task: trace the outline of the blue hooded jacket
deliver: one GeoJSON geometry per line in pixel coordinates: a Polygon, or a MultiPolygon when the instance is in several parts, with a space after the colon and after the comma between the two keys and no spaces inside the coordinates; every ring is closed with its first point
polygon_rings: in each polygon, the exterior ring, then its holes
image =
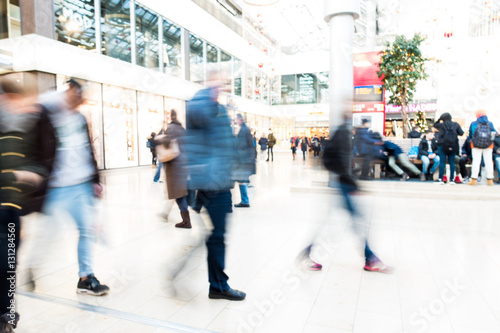
{"type": "Polygon", "coordinates": [[[471,123],[469,130],[469,138],[472,139],[473,137],[473,135],[478,125],[478,123],[486,124],[490,124],[489,125],[492,131],[496,133],[496,131],[493,124],[489,121],[487,116],[486,115],[482,115],[484,116],[481,116],[475,121],[471,123]]]}
{"type": "Polygon", "coordinates": [[[234,186],[233,173],[236,156],[236,139],[233,134],[229,119],[225,108],[216,101],[215,96],[216,93],[214,89],[205,89],[200,91],[187,103],[186,110],[186,149],[188,160],[189,179],[188,184],[188,188],[193,190],[216,191],[221,191],[228,190],[234,186]]]}

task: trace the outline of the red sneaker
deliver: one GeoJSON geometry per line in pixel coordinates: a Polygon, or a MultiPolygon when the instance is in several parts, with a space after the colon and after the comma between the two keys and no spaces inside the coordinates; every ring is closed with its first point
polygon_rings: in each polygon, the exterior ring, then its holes
{"type": "Polygon", "coordinates": [[[461,181],[459,176],[456,176],[455,179],[455,183],[460,184],[463,182],[461,181]]]}
{"type": "Polygon", "coordinates": [[[366,263],[364,267],[364,270],[367,271],[378,272],[383,273],[390,274],[394,272],[394,268],[390,266],[385,265],[382,261],[378,261],[376,262],[366,263]]]}
{"type": "Polygon", "coordinates": [[[448,180],[446,175],[442,177],[444,178],[442,179],[445,184],[446,182],[447,184],[448,180]]]}

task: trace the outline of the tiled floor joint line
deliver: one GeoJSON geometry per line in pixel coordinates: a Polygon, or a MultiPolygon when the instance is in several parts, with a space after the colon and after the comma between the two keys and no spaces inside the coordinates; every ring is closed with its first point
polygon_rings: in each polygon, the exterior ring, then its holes
{"type": "Polygon", "coordinates": [[[20,295],[47,302],[54,303],[80,309],[86,311],[97,313],[108,316],[141,324],[161,328],[171,329],[181,333],[216,333],[216,332],[198,328],[195,328],[175,323],[125,312],[103,307],[96,306],[84,303],[57,297],[45,295],[37,293],[19,290],[17,293],[20,295]]]}

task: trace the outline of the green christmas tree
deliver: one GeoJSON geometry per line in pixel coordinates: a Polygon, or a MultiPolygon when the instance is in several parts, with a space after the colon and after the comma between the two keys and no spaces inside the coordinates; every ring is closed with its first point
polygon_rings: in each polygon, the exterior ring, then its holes
{"type": "Polygon", "coordinates": [[[420,132],[423,133],[428,130],[428,125],[427,121],[425,117],[425,113],[422,111],[418,111],[415,116],[414,122],[416,126],[417,126],[420,128],[420,132]]]}
{"type": "Polygon", "coordinates": [[[408,104],[412,101],[418,81],[426,79],[425,63],[427,60],[421,53],[420,46],[425,39],[417,33],[413,38],[409,39],[402,35],[396,37],[392,45],[388,42],[384,51],[380,52],[381,56],[380,69],[377,73],[382,80],[383,86],[390,94],[388,103],[397,106],[401,106],[401,112],[403,124],[403,137],[406,138],[408,131],[408,104]]]}

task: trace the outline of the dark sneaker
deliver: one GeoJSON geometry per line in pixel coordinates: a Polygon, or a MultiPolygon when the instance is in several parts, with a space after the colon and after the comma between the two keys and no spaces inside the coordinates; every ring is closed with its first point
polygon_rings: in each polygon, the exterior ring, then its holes
{"type": "Polygon", "coordinates": [[[92,274],[89,274],[85,280],[79,280],[77,287],[77,293],[97,296],[101,296],[107,294],[109,291],[109,287],[105,286],[107,285],[102,285],[96,277],[92,274]]]}
{"type": "Polygon", "coordinates": [[[408,174],[407,173],[403,173],[400,180],[402,181],[406,181],[410,178],[408,174]]]}
{"type": "Polygon", "coordinates": [[[420,175],[420,181],[424,182],[428,179],[427,178],[426,174],[422,173],[420,175]]]}
{"type": "Polygon", "coordinates": [[[445,183],[442,179],[438,179],[434,181],[435,184],[444,185],[445,183]]]}
{"type": "Polygon", "coordinates": [[[14,329],[16,328],[20,317],[18,313],[16,311],[13,315],[9,312],[4,314],[0,317],[0,333],[14,333],[14,329]]]}
{"type": "Polygon", "coordinates": [[[246,293],[230,288],[228,290],[221,292],[209,291],[209,298],[212,299],[225,299],[233,301],[241,301],[245,299],[246,295],[246,293]]]}
{"type": "Polygon", "coordinates": [[[249,208],[250,206],[249,204],[241,203],[237,204],[235,204],[234,207],[239,208],[249,208]]]}

